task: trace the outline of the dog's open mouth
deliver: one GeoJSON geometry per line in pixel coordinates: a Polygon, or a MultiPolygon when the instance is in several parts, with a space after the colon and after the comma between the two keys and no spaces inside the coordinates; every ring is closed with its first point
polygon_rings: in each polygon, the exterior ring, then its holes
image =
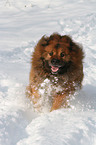
{"type": "Polygon", "coordinates": [[[57,66],[51,66],[51,70],[53,73],[57,73],[59,69],[59,67],[57,66]]]}

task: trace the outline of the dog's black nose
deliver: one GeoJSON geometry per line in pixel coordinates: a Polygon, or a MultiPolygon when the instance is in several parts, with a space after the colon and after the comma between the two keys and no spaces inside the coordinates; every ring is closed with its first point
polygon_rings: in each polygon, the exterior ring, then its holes
{"type": "Polygon", "coordinates": [[[60,60],[54,58],[54,59],[51,60],[52,65],[58,65],[60,62],[60,60]]]}

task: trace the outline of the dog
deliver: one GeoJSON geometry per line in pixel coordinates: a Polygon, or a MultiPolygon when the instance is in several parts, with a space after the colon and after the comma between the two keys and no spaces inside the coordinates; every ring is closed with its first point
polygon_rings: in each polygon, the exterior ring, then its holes
{"type": "Polygon", "coordinates": [[[83,75],[84,77],[83,70],[83,62],[84,54],[82,46],[73,41],[71,37],[66,35],[61,36],[61,35],[57,33],[53,33],[50,37],[44,35],[39,41],[35,47],[35,51],[33,52],[31,64],[31,68],[29,80],[29,84],[27,87],[27,96],[32,100],[34,108],[38,111],[42,111],[42,109],[44,106],[49,109],[49,111],[57,110],[58,109],[64,107],[64,108],[68,107],[68,102],[70,98],[76,91],[76,90],[81,89],[82,85],[83,75]]]}

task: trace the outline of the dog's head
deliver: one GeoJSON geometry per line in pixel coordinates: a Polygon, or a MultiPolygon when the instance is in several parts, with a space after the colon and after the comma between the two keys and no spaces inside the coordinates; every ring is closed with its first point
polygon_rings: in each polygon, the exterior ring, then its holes
{"type": "Polygon", "coordinates": [[[83,55],[82,50],[79,46],[74,43],[70,37],[65,35],[63,36],[62,36],[58,34],[53,34],[49,37],[47,37],[43,36],[37,45],[36,50],[36,52],[34,56],[37,54],[39,56],[40,56],[41,61],[43,62],[42,66],[44,69],[44,70],[53,74],[62,74],[67,71],[68,68],[74,64],[79,65],[82,61],[83,55]]]}

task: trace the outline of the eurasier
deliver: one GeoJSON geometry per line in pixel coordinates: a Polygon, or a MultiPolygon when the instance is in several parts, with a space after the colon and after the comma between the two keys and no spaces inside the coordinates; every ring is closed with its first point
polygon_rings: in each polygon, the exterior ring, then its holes
{"type": "Polygon", "coordinates": [[[39,111],[42,111],[42,109],[47,108],[49,108],[51,112],[52,111],[58,109],[62,107],[68,107],[68,101],[71,96],[75,93],[77,89],[80,89],[82,85],[83,75],[83,66],[82,61],[84,57],[84,54],[81,46],[75,43],[70,37],[66,35],[62,36],[58,34],[53,34],[49,37],[43,36],[37,44],[35,48],[35,50],[32,56],[32,64],[29,81],[30,80],[29,86],[27,88],[27,95],[32,101],[35,109],[39,111]]]}

